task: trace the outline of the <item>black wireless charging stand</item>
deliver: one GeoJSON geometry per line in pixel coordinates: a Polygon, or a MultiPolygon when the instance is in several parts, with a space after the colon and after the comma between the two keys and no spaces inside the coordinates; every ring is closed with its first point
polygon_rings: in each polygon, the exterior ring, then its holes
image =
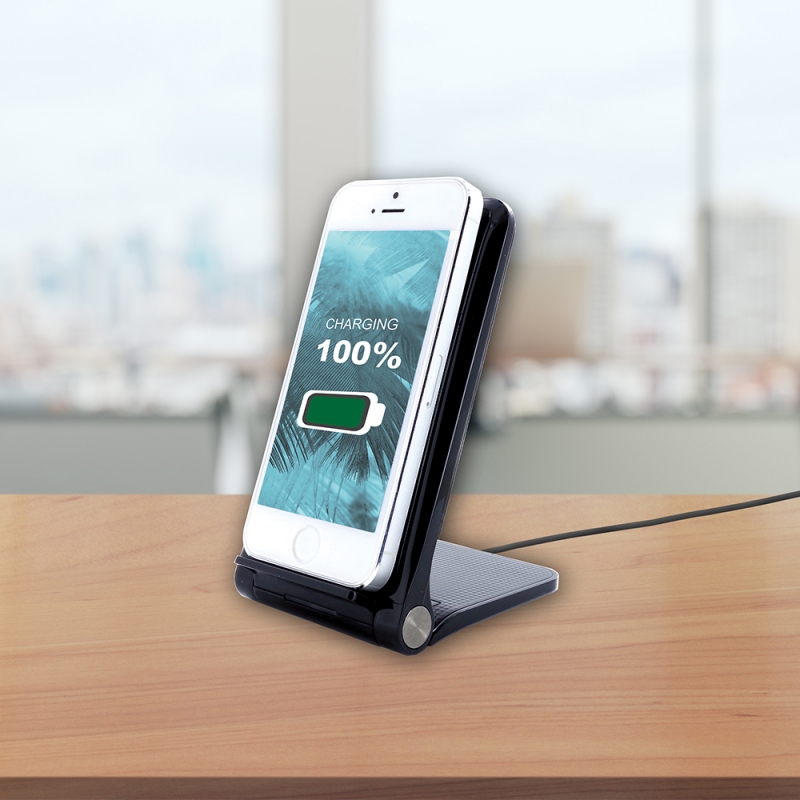
{"type": "Polygon", "coordinates": [[[394,571],[386,585],[376,592],[349,588],[249,557],[245,550],[236,558],[235,585],[242,596],[405,654],[415,654],[464,627],[557,590],[559,574],[548,568],[438,540],[471,413],[516,228],[511,210],[499,200],[486,198],[471,268],[448,361],[394,571]]]}

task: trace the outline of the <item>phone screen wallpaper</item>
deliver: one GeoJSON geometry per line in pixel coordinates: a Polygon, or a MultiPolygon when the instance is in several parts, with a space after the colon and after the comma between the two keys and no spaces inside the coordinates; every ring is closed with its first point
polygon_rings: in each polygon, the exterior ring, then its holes
{"type": "Polygon", "coordinates": [[[371,532],[375,532],[450,236],[450,231],[330,231],[326,241],[280,419],[258,500],[262,505],[371,532]]]}

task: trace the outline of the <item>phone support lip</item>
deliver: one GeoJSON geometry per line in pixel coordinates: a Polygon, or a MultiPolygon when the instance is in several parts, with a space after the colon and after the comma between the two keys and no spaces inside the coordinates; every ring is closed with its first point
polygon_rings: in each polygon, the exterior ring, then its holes
{"type": "MultiPolygon", "coordinates": [[[[509,207],[497,199],[484,198],[483,215],[451,349],[441,380],[442,384],[393,573],[385,586],[376,591],[352,589],[253,558],[244,549],[236,559],[235,586],[243,596],[404,654],[414,654],[471,624],[557,590],[558,574],[552,569],[438,540],[475,396],[513,240],[516,223],[509,207]]],[[[364,425],[378,425],[382,420],[372,422],[369,408],[364,425]]]]}

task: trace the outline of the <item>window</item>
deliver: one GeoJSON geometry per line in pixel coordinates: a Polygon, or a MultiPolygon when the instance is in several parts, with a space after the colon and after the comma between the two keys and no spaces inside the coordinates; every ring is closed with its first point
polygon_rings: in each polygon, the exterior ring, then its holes
{"type": "Polygon", "coordinates": [[[800,255],[795,231],[800,210],[798,124],[791,100],[800,71],[791,34],[800,12],[791,2],[751,2],[591,0],[480,3],[379,0],[377,17],[375,148],[378,174],[456,173],[511,204],[518,218],[518,240],[492,346],[493,385],[510,416],[711,412],[787,412],[798,406],[796,358],[800,350],[800,255]],[[706,266],[700,252],[707,239],[710,255],[706,266]],[[704,301],[705,269],[709,271],[709,299],[704,301]],[[705,57],[710,72],[696,69],[705,57]]]}
{"type": "Polygon", "coordinates": [[[0,407],[86,412],[182,415],[202,412],[227,392],[237,373],[258,377],[278,333],[275,284],[278,254],[278,93],[277,2],[239,0],[235,3],[73,0],[69,2],[6,2],[0,9],[0,186],[0,407]]]}

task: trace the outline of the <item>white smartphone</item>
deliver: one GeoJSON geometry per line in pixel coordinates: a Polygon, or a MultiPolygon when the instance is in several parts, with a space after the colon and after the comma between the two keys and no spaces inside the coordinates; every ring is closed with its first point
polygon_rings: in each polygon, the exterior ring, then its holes
{"type": "Polygon", "coordinates": [[[386,583],[394,566],[456,322],[483,208],[482,193],[460,178],[353,182],[340,189],[330,206],[294,345],[244,528],[244,548],[250,556],[349,587],[377,589],[386,583]]]}

